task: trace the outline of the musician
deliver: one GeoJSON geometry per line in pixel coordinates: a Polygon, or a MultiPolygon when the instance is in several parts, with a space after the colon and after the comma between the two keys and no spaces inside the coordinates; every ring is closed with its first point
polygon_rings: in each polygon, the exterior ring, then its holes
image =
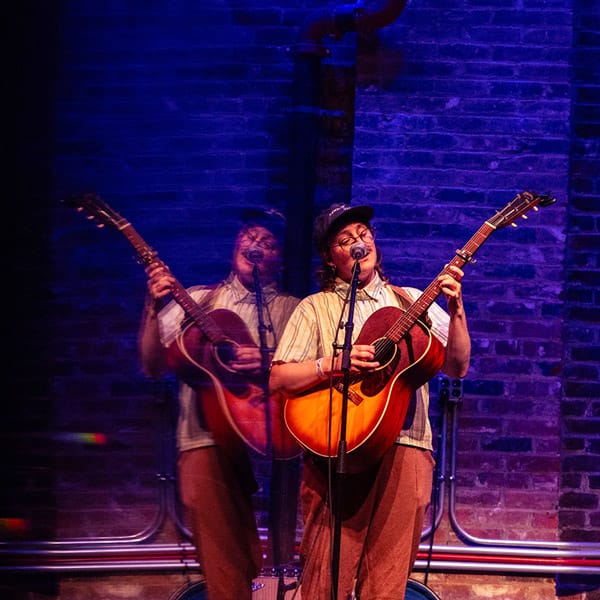
{"type": "MultiPolygon", "coordinates": [[[[432,453],[432,433],[428,415],[428,386],[426,381],[412,396],[401,432],[393,428],[390,445],[374,463],[344,474],[340,490],[342,513],[338,582],[338,599],[348,599],[353,591],[363,600],[402,598],[415,561],[426,511],[431,495],[434,461],[432,453]]],[[[356,340],[365,322],[383,307],[397,306],[401,315],[422,293],[414,288],[392,286],[384,273],[371,221],[374,215],[372,207],[335,204],[323,211],[314,222],[314,238],[322,263],[318,272],[320,291],[303,299],[290,318],[273,360],[270,379],[271,390],[283,392],[289,400],[300,397],[298,406],[302,406],[302,395],[319,386],[328,386],[331,375],[342,376],[343,346],[353,272],[357,260],[360,266],[353,318],[352,343],[356,340]]],[[[331,536],[335,521],[330,502],[332,463],[328,458],[338,456],[335,445],[332,452],[321,455],[310,450],[305,453],[300,493],[304,529],[301,550],[303,565],[301,594],[312,600],[331,600],[335,586],[331,581],[331,536]]],[[[461,292],[462,270],[452,267],[451,274],[440,275],[441,294],[446,298],[447,312],[434,302],[423,317],[432,335],[441,342],[439,363],[446,374],[454,379],[466,376],[470,358],[470,340],[461,292]]],[[[374,345],[365,342],[351,345],[347,370],[352,377],[367,376],[378,368],[374,345]]],[[[301,409],[307,420],[310,404],[301,409]]],[[[393,386],[391,394],[392,404],[397,388],[393,386]]],[[[352,465],[352,452],[348,452],[347,461],[352,465]]]]}
{"type": "MultiPolygon", "coordinates": [[[[179,488],[210,600],[251,600],[252,582],[259,572],[263,558],[251,499],[257,488],[248,451],[234,439],[230,447],[208,428],[206,414],[202,407],[212,410],[219,404],[215,390],[220,387],[214,363],[198,365],[198,381],[180,380],[178,421],[176,432],[179,488]]],[[[217,285],[198,285],[188,289],[189,296],[209,315],[231,314],[243,323],[251,339],[233,346],[228,366],[233,374],[249,381],[268,381],[268,369],[273,350],[298,299],[281,291],[278,283],[282,265],[282,249],[285,220],[278,211],[251,209],[244,212],[233,250],[231,271],[226,279],[217,285]],[[262,301],[262,321],[257,308],[259,296],[262,301]]],[[[148,276],[148,297],[142,317],[139,340],[139,349],[143,371],[148,377],[157,378],[169,373],[177,376],[179,371],[167,357],[178,335],[187,327],[183,308],[171,296],[177,282],[165,265],[153,264],[146,269],[148,276]]],[[[213,354],[198,353],[199,361],[213,354]]]]}

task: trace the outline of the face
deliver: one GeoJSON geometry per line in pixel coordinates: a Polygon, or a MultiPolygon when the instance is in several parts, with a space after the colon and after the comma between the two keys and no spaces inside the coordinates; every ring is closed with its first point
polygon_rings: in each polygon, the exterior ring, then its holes
{"type": "Polygon", "coordinates": [[[356,242],[363,242],[367,250],[366,256],[359,261],[360,266],[359,287],[362,287],[370,282],[376,273],[375,269],[377,262],[377,250],[373,234],[370,228],[365,224],[356,222],[347,224],[332,237],[328,251],[327,263],[336,268],[336,274],[347,283],[352,280],[355,259],[350,255],[350,248],[356,242]]]}
{"type": "Polygon", "coordinates": [[[257,265],[262,284],[269,283],[275,280],[281,268],[281,249],[277,238],[265,227],[252,225],[243,227],[237,237],[233,255],[233,269],[242,283],[250,289],[254,284],[254,266],[257,265]],[[249,259],[254,256],[253,260],[249,259]]]}

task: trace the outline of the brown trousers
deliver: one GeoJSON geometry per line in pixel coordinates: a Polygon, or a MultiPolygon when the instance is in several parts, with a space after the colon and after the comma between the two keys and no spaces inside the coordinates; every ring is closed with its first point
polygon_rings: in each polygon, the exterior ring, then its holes
{"type": "MultiPolygon", "coordinates": [[[[342,521],[338,581],[338,600],[347,600],[355,589],[358,597],[367,600],[396,600],[404,597],[407,580],[415,562],[422,533],[424,518],[431,495],[434,461],[431,452],[407,446],[394,445],[384,456],[381,462],[376,468],[363,473],[346,475],[341,493],[342,509],[342,521]]],[[[333,597],[331,587],[331,549],[334,524],[329,502],[327,470],[308,456],[304,460],[303,479],[301,483],[301,503],[304,522],[304,531],[301,547],[303,566],[301,589],[302,597],[312,600],[329,600],[333,597]]]]}
{"type": "Polygon", "coordinates": [[[211,600],[252,600],[252,580],[257,577],[261,564],[261,550],[252,500],[255,482],[249,461],[235,465],[219,447],[212,446],[182,452],[178,458],[179,486],[180,492],[197,551],[197,558],[206,581],[207,596],[211,600]]]}

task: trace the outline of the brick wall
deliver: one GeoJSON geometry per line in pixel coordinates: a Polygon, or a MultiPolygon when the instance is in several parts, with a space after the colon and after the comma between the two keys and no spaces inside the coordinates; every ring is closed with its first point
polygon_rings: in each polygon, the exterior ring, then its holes
{"type": "MultiPolygon", "coordinates": [[[[561,476],[559,520],[560,539],[597,543],[600,538],[600,476],[598,434],[600,428],[598,400],[600,396],[598,288],[599,278],[597,254],[599,223],[598,201],[599,187],[599,138],[600,114],[598,110],[598,95],[600,91],[598,77],[590,78],[589,74],[598,68],[599,46],[596,32],[599,20],[598,3],[577,2],[574,16],[573,53],[572,135],[570,157],[570,192],[565,269],[565,292],[563,370],[563,395],[561,407],[561,476]]],[[[597,588],[597,579],[592,578],[563,576],[558,579],[558,590],[566,592],[597,588]]]]}
{"type": "MultiPolygon", "coordinates": [[[[15,74],[15,182],[11,281],[15,290],[7,414],[2,432],[4,487],[0,517],[22,519],[23,527],[4,528],[6,538],[24,540],[134,536],[158,518],[161,492],[172,493],[173,399],[170,382],[147,382],[140,373],[135,344],[146,279],[125,238],[116,230],[100,230],[59,201],[70,194],[92,189],[133,225],[185,285],[219,280],[227,273],[238,208],[249,205],[273,205],[294,216],[286,284],[300,293],[315,286],[307,277],[310,250],[304,226],[316,207],[338,200],[373,204],[387,272],[397,282],[424,288],[477,229],[522,190],[549,191],[558,201],[513,227],[495,231],[466,270],[465,293],[473,342],[473,360],[458,410],[456,502],[457,521],[467,533],[484,539],[599,542],[597,255],[598,220],[597,5],[580,1],[566,7],[563,2],[409,4],[395,22],[377,31],[323,38],[317,48],[297,44],[309,25],[334,9],[324,2],[234,3],[103,4],[89,0],[60,6],[23,6],[14,22],[23,30],[16,47],[22,66],[15,74]]],[[[431,586],[444,598],[548,598],[595,589],[598,580],[520,576],[503,573],[461,574],[432,573],[431,586]]],[[[71,574],[33,583],[26,577],[19,589],[75,600],[111,589],[122,597],[133,583],[155,598],[167,598],[180,581],[134,575],[71,574]]],[[[261,524],[268,527],[269,464],[258,460],[263,489],[256,502],[261,524]]],[[[151,541],[185,540],[168,518],[151,541]]],[[[435,543],[463,543],[445,517],[435,543]]],[[[432,406],[436,421],[442,407],[432,406]]]]}

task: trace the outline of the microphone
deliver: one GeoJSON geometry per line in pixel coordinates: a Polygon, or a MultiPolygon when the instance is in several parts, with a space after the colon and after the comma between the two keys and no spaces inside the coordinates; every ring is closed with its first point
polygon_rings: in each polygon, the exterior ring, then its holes
{"type": "Polygon", "coordinates": [[[249,261],[255,264],[259,263],[264,257],[264,253],[261,249],[257,248],[251,248],[243,252],[243,256],[249,261]]]}
{"type": "Polygon", "coordinates": [[[366,247],[364,243],[359,241],[351,245],[350,249],[350,253],[351,257],[355,260],[359,260],[363,258],[367,255],[367,251],[366,247]]]}

